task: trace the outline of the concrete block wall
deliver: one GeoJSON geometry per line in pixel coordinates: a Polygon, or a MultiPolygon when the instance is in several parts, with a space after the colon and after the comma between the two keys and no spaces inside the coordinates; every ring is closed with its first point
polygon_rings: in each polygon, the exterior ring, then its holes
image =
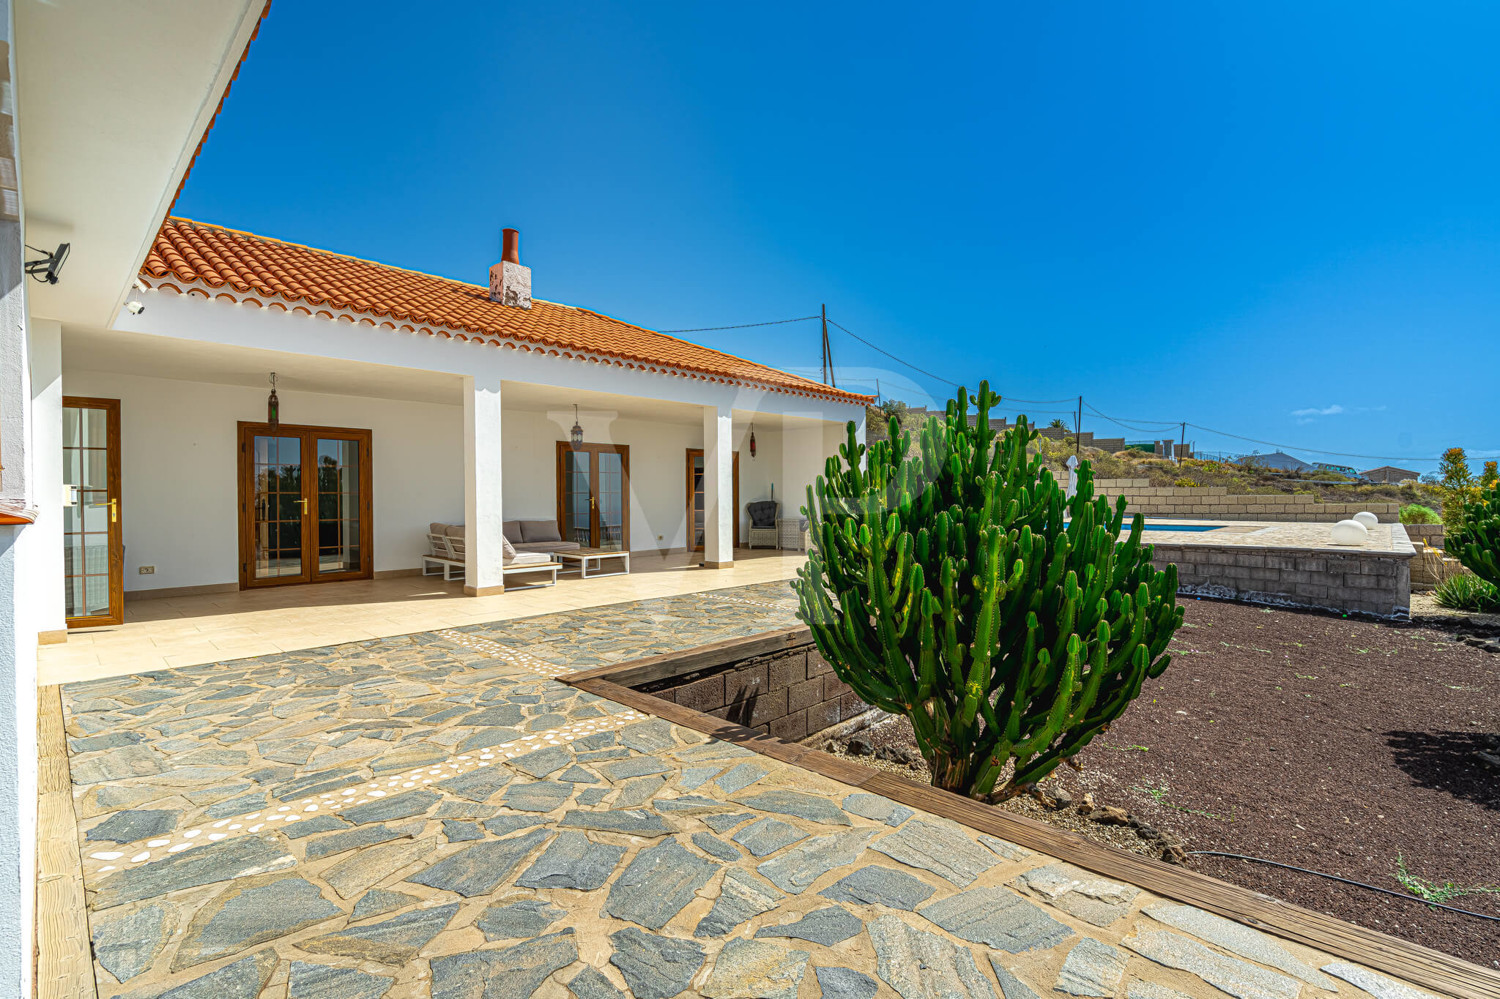
{"type": "Polygon", "coordinates": [[[1334,522],[1348,518],[1361,511],[1373,512],[1384,524],[1399,520],[1399,504],[1392,502],[1347,503],[1321,502],[1310,494],[1228,494],[1226,487],[1153,487],[1148,479],[1095,479],[1095,492],[1109,497],[1126,496],[1130,511],[1163,518],[1288,522],[1334,522]]]}
{"type": "Polygon", "coordinates": [[[1444,548],[1445,524],[1409,524],[1403,525],[1410,540],[1414,543],[1420,542],[1430,548],[1444,548]]]}
{"type": "Polygon", "coordinates": [[[872,710],[845,684],[841,681],[811,643],[803,646],[657,682],[641,688],[656,697],[752,728],[785,741],[796,742],[872,710]]]}
{"type": "Polygon", "coordinates": [[[1277,606],[1301,607],[1395,619],[1409,617],[1411,584],[1410,553],[1343,553],[1323,551],[1225,546],[1154,544],[1153,562],[1159,569],[1176,563],[1180,593],[1277,606]]]}

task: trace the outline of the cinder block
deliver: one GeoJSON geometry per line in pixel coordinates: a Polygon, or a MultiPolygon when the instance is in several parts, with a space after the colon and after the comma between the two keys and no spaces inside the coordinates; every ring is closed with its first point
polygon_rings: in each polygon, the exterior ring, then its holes
{"type": "Polygon", "coordinates": [[[689,683],[676,689],[676,703],[694,710],[708,712],[726,704],[725,689],[725,674],[718,674],[689,683]]]}
{"type": "Polygon", "coordinates": [[[725,691],[725,704],[732,704],[746,700],[751,697],[758,696],[768,688],[768,674],[766,664],[762,662],[758,665],[724,673],[725,691]]]}
{"type": "Polygon", "coordinates": [[[815,648],[810,648],[807,652],[807,675],[809,679],[826,674],[832,673],[832,668],[815,648]]]}
{"type": "Polygon", "coordinates": [[[787,692],[784,688],[780,690],[772,690],[763,692],[752,700],[747,702],[749,712],[747,724],[753,727],[781,718],[787,714],[787,692]]]}
{"type": "Polygon", "coordinates": [[[769,665],[769,682],[772,689],[786,688],[803,681],[807,678],[806,652],[800,651],[795,653],[784,655],[771,661],[769,665]]]}
{"type": "Polygon", "coordinates": [[[839,698],[840,716],[842,721],[852,718],[869,709],[868,705],[860,699],[851,689],[839,698]]]}
{"type": "Polygon", "coordinates": [[[797,741],[808,735],[807,718],[806,711],[802,710],[788,714],[769,723],[769,734],[784,741],[797,741]]]}
{"type": "Polygon", "coordinates": [[[840,707],[838,699],[833,699],[810,706],[805,712],[807,727],[809,734],[820,732],[836,724],[841,720],[840,713],[840,707]]]}
{"type": "Polygon", "coordinates": [[[819,678],[804,680],[787,688],[787,695],[788,711],[793,712],[806,709],[824,699],[823,693],[824,683],[820,676],[819,678]]]}

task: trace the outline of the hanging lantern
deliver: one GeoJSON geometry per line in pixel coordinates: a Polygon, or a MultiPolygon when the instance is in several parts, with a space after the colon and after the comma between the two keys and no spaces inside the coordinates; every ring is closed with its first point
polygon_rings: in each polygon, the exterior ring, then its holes
{"type": "Polygon", "coordinates": [[[753,423],[752,424],[750,429],[749,442],[749,449],[752,460],[755,458],[757,451],[757,447],[753,423]]]}
{"type": "Polygon", "coordinates": [[[571,442],[573,449],[576,450],[582,445],[584,437],[584,432],[578,420],[578,408],[575,403],[575,422],[570,432],[571,442]]]}
{"type": "Polygon", "coordinates": [[[279,427],[279,402],[276,390],[276,374],[272,371],[270,378],[271,390],[267,400],[267,420],[270,428],[273,432],[279,427]]]}

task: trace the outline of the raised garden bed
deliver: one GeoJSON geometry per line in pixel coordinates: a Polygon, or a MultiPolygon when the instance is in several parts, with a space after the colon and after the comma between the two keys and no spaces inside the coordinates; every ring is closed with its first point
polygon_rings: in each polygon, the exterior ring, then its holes
{"type": "MultiPolygon", "coordinates": [[[[1148,685],[1124,717],[1081,755],[1079,772],[1062,769],[1042,787],[1070,802],[1056,810],[1028,797],[1000,807],[1151,857],[1174,845],[1186,851],[1188,868],[1491,967],[1500,967],[1500,924],[1257,863],[1194,855],[1196,849],[1248,854],[1401,891],[1401,866],[1412,877],[1469,888],[1500,885],[1500,768],[1487,760],[1500,754],[1500,656],[1440,628],[1355,621],[1334,616],[1189,600],[1170,669],[1148,685]],[[1097,808],[1080,815],[1086,794],[1097,808]]],[[[834,742],[838,755],[925,782],[925,767],[898,762],[910,752],[909,730],[901,719],[834,742]]],[[[1480,893],[1449,897],[1447,904],[1500,917],[1500,894],[1480,893]]]]}

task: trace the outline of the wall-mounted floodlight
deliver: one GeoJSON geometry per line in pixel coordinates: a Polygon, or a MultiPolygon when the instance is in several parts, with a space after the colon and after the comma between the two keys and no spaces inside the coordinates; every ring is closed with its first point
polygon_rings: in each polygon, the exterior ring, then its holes
{"type": "MultiPolygon", "coordinates": [[[[58,281],[58,276],[70,252],[70,243],[61,243],[54,252],[36,260],[25,262],[25,269],[26,274],[46,283],[55,285],[58,281]]],[[[27,248],[39,253],[44,252],[28,246],[27,248]]]]}

